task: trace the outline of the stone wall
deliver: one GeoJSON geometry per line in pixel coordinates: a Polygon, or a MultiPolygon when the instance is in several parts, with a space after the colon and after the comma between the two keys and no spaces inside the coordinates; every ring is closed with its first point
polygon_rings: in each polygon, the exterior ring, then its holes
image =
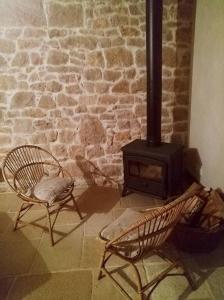
{"type": "MultiPolygon", "coordinates": [[[[141,0],[51,0],[2,0],[0,6],[0,161],[9,150],[18,145],[30,143],[39,145],[49,149],[81,184],[83,176],[76,163],[77,156],[83,156],[95,163],[104,173],[122,181],[122,159],[120,150],[121,146],[137,138],[144,138],[146,133],[146,77],[145,54],[145,1],[141,0]]],[[[193,0],[164,0],[163,66],[163,90],[162,137],[164,141],[175,141],[186,144],[188,132],[189,77],[191,50],[193,0]]]]}

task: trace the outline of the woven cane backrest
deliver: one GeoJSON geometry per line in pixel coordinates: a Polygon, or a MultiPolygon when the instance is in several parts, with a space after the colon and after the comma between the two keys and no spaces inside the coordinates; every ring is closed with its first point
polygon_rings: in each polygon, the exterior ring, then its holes
{"type": "Polygon", "coordinates": [[[5,179],[14,191],[19,192],[25,192],[32,187],[37,184],[44,175],[50,175],[49,172],[54,172],[54,175],[58,175],[61,170],[61,167],[58,161],[47,151],[37,146],[29,145],[25,145],[18,147],[14,148],[6,157],[3,163],[3,175],[5,179]]]}
{"type": "Polygon", "coordinates": [[[135,257],[141,256],[146,250],[159,248],[167,239],[169,237],[175,226],[182,216],[184,210],[187,206],[191,204],[193,197],[188,199],[179,201],[178,199],[167,205],[155,211],[149,212],[142,217],[139,221],[132,226],[128,228],[125,232],[118,237],[111,241],[108,245],[114,247],[114,249],[120,249],[125,252],[128,253],[125,249],[126,246],[128,250],[133,249],[135,250],[130,253],[130,257],[133,258],[133,252],[135,257]]]}

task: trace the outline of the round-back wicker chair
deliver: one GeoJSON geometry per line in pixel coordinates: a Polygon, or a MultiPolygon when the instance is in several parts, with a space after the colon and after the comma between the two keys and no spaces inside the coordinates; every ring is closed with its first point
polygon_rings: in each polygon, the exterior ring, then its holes
{"type": "Polygon", "coordinates": [[[60,210],[68,201],[72,200],[75,209],[82,220],[82,216],[73,194],[74,182],[70,174],[64,170],[56,158],[48,151],[40,147],[33,145],[22,145],[11,150],[6,156],[3,162],[2,172],[5,180],[22,201],[22,203],[17,215],[14,228],[16,231],[19,221],[20,223],[22,217],[26,214],[33,205],[39,205],[45,208],[48,221],[50,237],[52,246],[54,245],[53,232],[52,230],[57,217],[60,210]],[[51,212],[56,209],[57,211],[54,221],[51,220],[51,212]]]}
{"type": "Polygon", "coordinates": [[[185,195],[164,206],[139,213],[133,210],[128,209],[113,223],[103,228],[99,235],[102,240],[105,241],[105,247],[100,267],[98,279],[102,278],[103,272],[111,278],[118,288],[130,299],[132,299],[122,286],[117,280],[114,275],[115,271],[110,269],[106,268],[107,263],[112,256],[117,256],[133,267],[134,274],[136,275],[139,299],[143,300],[145,291],[151,287],[156,287],[159,282],[168,275],[172,269],[179,267],[184,271],[180,275],[184,275],[188,280],[192,288],[197,288],[191,275],[183,264],[179,259],[171,258],[162,248],[162,247],[169,237],[176,225],[183,215],[185,211],[192,203],[196,203],[197,199],[193,197],[186,199],[185,195]],[[148,283],[144,285],[142,284],[141,275],[137,267],[136,263],[142,260],[146,253],[156,254],[166,261],[170,262],[169,266],[148,283]]]}

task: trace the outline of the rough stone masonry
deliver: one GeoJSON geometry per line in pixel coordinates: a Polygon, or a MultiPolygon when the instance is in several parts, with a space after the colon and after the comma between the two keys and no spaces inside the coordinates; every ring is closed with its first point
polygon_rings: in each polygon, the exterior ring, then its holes
{"type": "MultiPolygon", "coordinates": [[[[122,182],[122,161],[120,147],[136,138],[145,138],[146,130],[146,74],[145,51],[145,0],[42,0],[2,0],[0,6],[0,163],[8,151],[15,146],[29,143],[39,145],[50,150],[72,174],[81,185],[83,175],[76,162],[77,156],[83,156],[94,163],[106,174],[122,182]]],[[[188,135],[189,85],[194,0],[164,0],[163,33],[163,82],[162,137],[163,141],[171,141],[186,144],[188,135]]]]}

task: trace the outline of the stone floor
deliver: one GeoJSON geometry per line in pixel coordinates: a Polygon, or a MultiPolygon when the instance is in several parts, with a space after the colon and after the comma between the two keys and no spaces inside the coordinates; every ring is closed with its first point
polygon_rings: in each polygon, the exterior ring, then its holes
{"type": "MultiPolygon", "coordinates": [[[[79,201],[82,212],[86,216],[85,221],[81,224],[76,213],[68,208],[60,212],[55,225],[55,246],[51,248],[43,210],[35,208],[26,216],[25,220],[33,223],[13,232],[12,227],[19,201],[14,194],[8,193],[0,194],[0,299],[15,300],[25,299],[70,300],[119,300],[126,299],[113,285],[109,279],[105,278],[97,282],[97,274],[103,247],[103,243],[98,239],[97,235],[100,229],[120,215],[126,207],[151,207],[161,204],[161,201],[142,195],[132,194],[122,199],[116,190],[109,188],[91,187],[84,191],[76,190],[75,194],[81,194],[79,201]]],[[[179,300],[189,299],[193,300],[224,299],[224,241],[216,250],[208,254],[202,254],[192,255],[181,253],[180,254],[197,279],[199,287],[196,291],[192,292],[183,276],[170,276],[163,280],[152,293],[150,299],[157,300],[179,300]]],[[[139,265],[144,280],[148,280],[167,265],[157,257],[150,257],[143,260],[139,265]]],[[[124,284],[132,299],[139,299],[134,290],[134,278],[130,269],[125,266],[116,275],[124,284]],[[130,286],[123,280],[125,276],[129,278],[130,286]]],[[[111,259],[110,266],[112,268],[123,265],[118,259],[111,259]]],[[[171,251],[177,251],[173,247],[171,251]]]]}

